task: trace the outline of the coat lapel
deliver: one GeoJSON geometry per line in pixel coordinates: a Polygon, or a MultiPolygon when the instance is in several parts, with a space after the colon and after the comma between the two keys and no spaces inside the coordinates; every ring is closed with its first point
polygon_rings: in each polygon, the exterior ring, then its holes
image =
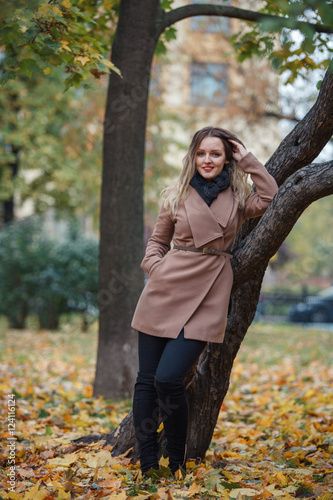
{"type": "Polygon", "coordinates": [[[209,207],[196,190],[191,186],[189,186],[189,195],[184,201],[186,211],[194,242],[196,248],[201,247],[213,240],[223,236],[223,231],[221,226],[225,227],[231,214],[233,203],[233,196],[230,188],[220,194],[209,207]]]}
{"type": "Polygon", "coordinates": [[[225,229],[230,218],[231,214],[233,210],[234,198],[231,187],[230,187],[219,194],[219,196],[211,203],[210,209],[214,215],[219,224],[225,229]]]}

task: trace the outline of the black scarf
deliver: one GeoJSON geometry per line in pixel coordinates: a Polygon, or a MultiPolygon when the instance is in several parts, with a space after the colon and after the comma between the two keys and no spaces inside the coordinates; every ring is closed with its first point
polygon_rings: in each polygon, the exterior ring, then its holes
{"type": "Polygon", "coordinates": [[[220,174],[210,180],[208,180],[203,177],[197,172],[190,181],[190,185],[196,189],[199,194],[207,204],[209,206],[216,199],[220,192],[226,189],[230,186],[230,181],[228,169],[224,168],[220,174]]]}

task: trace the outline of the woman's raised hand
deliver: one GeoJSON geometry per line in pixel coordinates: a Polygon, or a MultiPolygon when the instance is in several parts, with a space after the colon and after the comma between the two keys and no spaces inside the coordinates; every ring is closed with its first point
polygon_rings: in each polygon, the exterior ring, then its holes
{"type": "Polygon", "coordinates": [[[243,146],[239,143],[233,140],[229,139],[228,140],[232,143],[233,147],[233,157],[236,161],[240,161],[248,152],[244,146],[243,146]]]}

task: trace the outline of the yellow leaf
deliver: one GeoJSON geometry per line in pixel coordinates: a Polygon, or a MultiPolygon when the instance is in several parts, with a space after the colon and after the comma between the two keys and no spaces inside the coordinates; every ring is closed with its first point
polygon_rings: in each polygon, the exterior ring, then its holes
{"type": "Polygon", "coordinates": [[[83,66],[85,66],[86,63],[90,61],[90,58],[86,56],[77,56],[75,59],[75,61],[79,61],[82,65],[83,66]]]}
{"type": "Polygon", "coordinates": [[[225,470],[222,471],[222,472],[225,478],[229,480],[233,481],[233,474],[225,470]]]}
{"type": "Polygon", "coordinates": [[[108,500],[125,500],[127,499],[127,495],[125,491],[124,491],[119,494],[111,494],[108,498],[108,500]]]}
{"type": "Polygon", "coordinates": [[[93,395],[93,386],[91,385],[86,385],[83,390],[82,392],[84,397],[87,398],[91,398],[93,395]]]}
{"type": "Polygon", "coordinates": [[[162,456],[159,461],[159,465],[161,466],[168,467],[169,465],[169,457],[166,457],[166,458],[162,456]]]}
{"type": "Polygon", "coordinates": [[[64,485],[57,481],[48,481],[46,484],[46,486],[50,488],[51,486],[54,489],[64,490],[64,485]]]}
{"type": "Polygon", "coordinates": [[[59,47],[59,51],[66,50],[72,52],[71,48],[67,45],[69,45],[69,41],[65,40],[60,40],[61,44],[62,43],[61,47],[59,47]]]}
{"type": "Polygon", "coordinates": [[[196,494],[201,492],[202,488],[199,484],[193,483],[192,483],[188,491],[189,495],[186,496],[194,496],[196,494]]]}
{"type": "Polygon", "coordinates": [[[34,436],[32,439],[36,447],[41,447],[46,444],[50,444],[50,436],[34,436]]]}
{"type": "Polygon", "coordinates": [[[39,486],[40,483],[38,482],[31,490],[25,493],[24,500],[42,500],[46,497],[50,495],[49,494],[46,489],[38,490],[39,486]]]}
{"type": "Polygon", "coordinates": [[[65,8],[70,8],[71,6],[71,2],[68,0],[62,0],[64,1],[60,4],[65,8]]]}
{"type": "Polygon", "coordinates": [[[286,486],[288,484],[288,480],[284,474],[280,471],[276,474],[276,478],[280,486],[286,486]]]}
{"type": "Polygon", "coordinates": [[[99,482],[99,486],[109,489],[116,489],[121,488],[122,484],[122,480],[120,479],[116,479],[111,475],[107,476],[102,482],[99,482]]]}
{"type": "Polygon", "coordinates": [[[192,468],[194,468],[196,464],[195,461],[188,461],[187,463],[187,467],[191,469],[192,468]]]}
{"type": "Polygon", "coordinates": [[[7,498],[13,500],[22,500],[23,498],[23,497],[12,491],[8,491],[10,492],[3,498],[7,498]]]}
{"type": "Polygon", "coordinates": [[[275,483],[268,486],[263,490],[266,492],[268,492],[268,496],[271,497],[273,494],[275,498],[276,497],[283,496],[283,499],[287,493],[283,490],[276,489],[276,485],[277,486],[275,483]]]}
{"type": "Polygon", "coordinates": [[[224,500],[229,500],[229,496],[226,490],[224,489],[222,493],[223,495],[224,500]]]}
{"type": "Polygon", "coordinates": [[[37,12],[37,16],[52,17],[52,15],[54,16],[58,16],[62,17],[62,12],[59,8],[54,5],[48,4],[42,4],[39,8],[37,12]]]}
{"type": "Polygon", "coordinates": [[[59,490],[57,500],[71,500],[71,493],[70,491],[66,492],[63,490],[59,490]]]}
{"type": "Polygon", "coordinates": [[[321,498],[320,500],[331,500],[332,498],[332,494],[330,492],[326,492],[321,498]]]}
{"type": "Polygon", "coordinates": [[[53,70],[49,67],[43,69],[44,74],[48,75],[47,74],[53,75],[53,70]]]}
{"type": "Polygon", "coordinates": [[[53,459],[48,460],[47,464],[46,465],[50,467],[58,467],[56,466],[68,467],[78,459],[78,455],[75,453],[71,453],[73,454],[69,454],[63,458],[62,457],[58,457],[53,459]]]}
{"type": "Polygon", "coordinates": [[[93,456],[90,456],[88,460],[86,462],[88,466],[92,468],[101,467],[105,466],[107,464],[112,465],[115,461],[115,460],[111,455],[110,451],[105,450],[100,452],[93,456]]]}
{"type": "Polygon", "coordinates": [[[232,489],[229,493],[229,498],[236,499],[237,499],[238,495],[240,495],[240,497],[239,498],[243,496],[249,496],[249,497],[258,495],[258,490],[255,490],[251,488],[234,488],[236,489],[232,489]]]}
{"type": "Polygon", "coordinates": [[[175,477],[177,481],[179,481],[183,479],[183,475],[180,469],[178,469],[175,473],[175,477]]]}
{"type": "MultiPolygon", "coordinates": [[[[271,491],[269,491],[264,487],[262,492],[261,495],[262,498],[267,498],[267,499],[271,498],[272,495],[271,491]]],[[[276,491],[274,488],[274,495],[277,496],[279,495],[276,495],[276,491]]]]}
{"type": "Polygon", "coordinates": [[[287,491],[287,492],[292,494],[295,493],[297,491],[298,487],[297,485],[291,485],[287,487],[286,486],[285,491],[287,491]]]}
{"type": "Polygon", "coordinates": [[[208,472],[206,468],[202,467],[200,467],[194,471],[195,474],[197,479],[203,479],[207,473],[208,472]]]}
{"type": "Polygon", "coordinates": [[[0,384],[0,391],[2,392],[6,391],[10,389],[10,387],[7,383],[4,383],[0,384]]]}
{"type": "Polygon", "coordinates": [[[159,499],[164,500],[169,500],[169,489],[168,489],[164,487],[159,487],[157,491],[158,497],[159,499]]]}
{"type": "Polygon", "coordinates": [[[99,62],[103,64],[109,68],[113,68],[114,66],[114,64],[109,60],[104,58],[99,61],[99,62]]]}

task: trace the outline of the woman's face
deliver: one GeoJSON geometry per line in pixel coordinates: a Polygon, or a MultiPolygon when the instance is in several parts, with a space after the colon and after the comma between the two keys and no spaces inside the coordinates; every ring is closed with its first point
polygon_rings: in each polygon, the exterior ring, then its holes
{"type": "Polygon", "coordinates": [[[225,148],[220,138],[212,137],[206,136],[201,142],[197,151],[195,161],[198,173],[207,180],[212,179],[222,172],[225,163],[229,163],[226,160],[225,148]]]}

